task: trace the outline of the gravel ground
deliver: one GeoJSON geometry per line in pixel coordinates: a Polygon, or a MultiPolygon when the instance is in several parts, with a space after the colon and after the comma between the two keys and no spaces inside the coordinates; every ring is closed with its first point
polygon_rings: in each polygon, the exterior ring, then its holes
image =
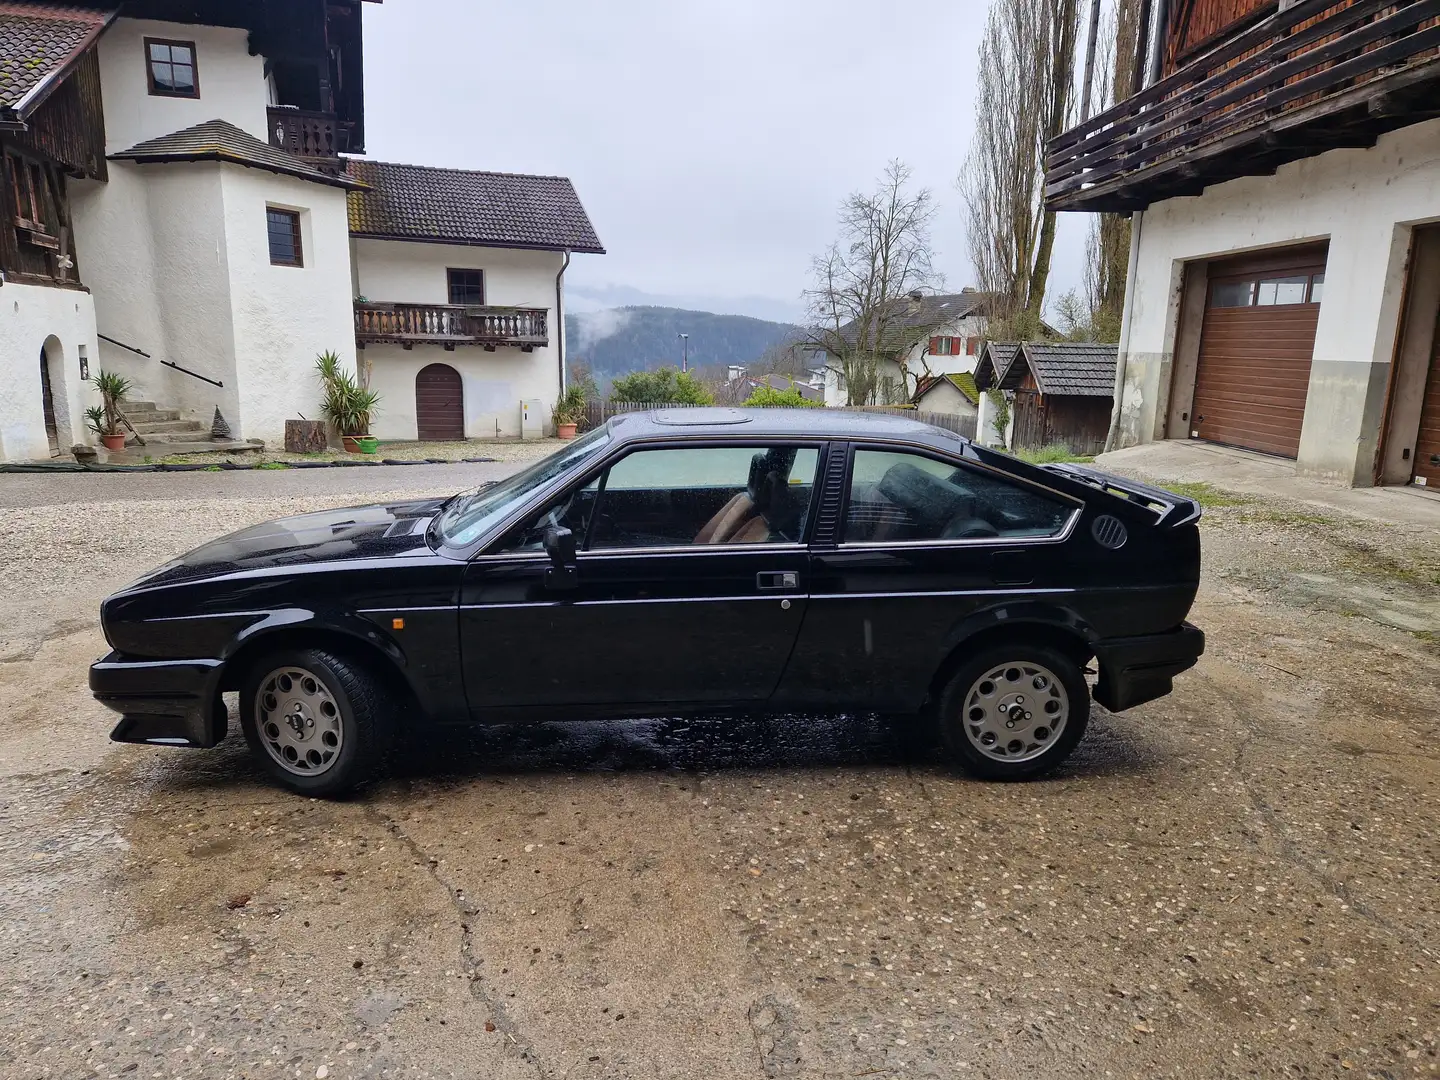
{"type": "Polygon", "coordinates": [[[966,781],[875,718],[707,718],[486,729],[412,754],[393,777],[351,802],[321,803],[284,796],[261,781],[235,736],[210,753],[108,745],[110,715],[87,697],[84,667],[105,648],[93,621],[104,592],[207,537],[297,509],[454,489],[460,466],[382,470],[389,492],[366,470],[131,477],[0,477],[7,557],[0,567],[0,1077],[1077,1077],[1436,1076],[1440,1006],[1439,625],[1401,627],[1440,601],[1434,536],[1267,501],[1211,506],[1204,530],[1206,574],[1193,619],[1209,633],[1209,653],[1168,698],[1114,717],[1096,708],[1085,745],[1053,780],[1013,786],[966,781]]]}
{"type": "MultiPolygon", "coordinates": [[[[295,454],[279,449],[238,453],[204,453],[163,455],[163,445],[157,444],[149,449],[148,455],[156,462],[206,465],[227,462],[246,464],[340,460],[374,463],[383,459],[412,460],[438,459],[452,461],[483,458],[503,462],[525,461],[551,453],[563,444],[559,439],[548,438],[536,440],[469,440],[454,442],[381,442],[375,455],[349,454],[342,449],[314,454],[295,454]]],[[[126,460],[135,459],[143,462],[147,455],[144,447],[126,451],[126,460]]]]}

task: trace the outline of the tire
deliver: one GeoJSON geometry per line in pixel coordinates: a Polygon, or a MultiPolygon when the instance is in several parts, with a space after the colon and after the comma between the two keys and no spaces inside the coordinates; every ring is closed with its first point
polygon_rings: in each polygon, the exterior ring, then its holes
{"type": "Polygon", "coordinates": [[[257,762],[272,780],[298,794],[324,798],[343,795],[376,775],[390,747],[395,702],[387,688],[358,664],[344,656],[323,649],[297,649],[271,653],[255,663],[245,677],[240,694],[240,710],[243,733],[257,762]]]}
{"type": "Polygon", "coordinates": [[[1081,662],[1055,647],[1017,643],[992,646],[963,661],[940,694],[938,720],[943,743],[950,756],[971,775],[988,780],[1018,780],[1041,776],[1061,764],[1077,747],[1089,722],[1090,694],[1081,662]]]}

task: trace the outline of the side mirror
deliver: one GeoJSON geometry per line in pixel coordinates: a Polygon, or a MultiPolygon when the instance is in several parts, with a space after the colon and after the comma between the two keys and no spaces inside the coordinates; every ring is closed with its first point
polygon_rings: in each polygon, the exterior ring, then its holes
{"type": "Polygon", "coordinates": [[[545,532],[544,546],[552,565],[545,570],[545,587],[554,590],[572,590],[578,588],[578,569],[575,540],[572,530],[561,527],[552,527],[545,532]]]}

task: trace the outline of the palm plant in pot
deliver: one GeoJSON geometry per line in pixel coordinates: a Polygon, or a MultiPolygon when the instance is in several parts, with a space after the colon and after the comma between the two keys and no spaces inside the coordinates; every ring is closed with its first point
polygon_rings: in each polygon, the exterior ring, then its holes
{"type": "Polygon", "coordinates": [[[573,439],[577,435],[578,425],[586,419],[587,407],[585,391],[581,385],[571,385],[559,398],[552,412],[557,437],[563,440],[573,439]]]}
{"type": "Polygon", "coordinates": [[[102,396],[102,405],[86,409],[87,425],[100,438],[107,451],[116,452],[124,450],[126,439],[122,426],[122,419],[118,402],[129,394],[133,386],[131,381],[116,373],[102,370],[90,380],[102,396]]]}
{"type": "Polygon", "coordinates": [[[322,385],[321,412],[336,430],[346,451],[352,453],[362,452],[361,439],[368,439],[371,420],[380,400],[378,393],[359,384],[353,374],[341,367],[340,357],[332,352],[327,352],[317,358],[317,375],[322,385]]]}

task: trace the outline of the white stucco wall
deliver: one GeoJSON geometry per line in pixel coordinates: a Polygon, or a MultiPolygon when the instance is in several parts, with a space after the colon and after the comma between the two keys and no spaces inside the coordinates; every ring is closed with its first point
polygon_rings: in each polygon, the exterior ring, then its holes
{"type": "Polygon", "coordinates": [[[118,152],[143,141],[216,119],[223,119],[267,142],[267,87],[264,77],[264,57],[250,55],[248,32],[238,29],[120,18],[100,38],[99,51],[108,153],[118,152]],[[199,99],[152,96],[149,92],[147,59],[143,42],[146,37],[195,42],[200,95],[199,99]]]}
{"type": "Polygon", "coordinates": [[[976,405],[948,379],[942,379],[937,383],[921,398],[916,403],[918,410],[925,412],[933,412],[964,416],[976,416],[978,411],[976,405]]]}
{"type": "Polygon", "coordinates": [[[486,438],[519,436],[521,400],[542,400],[546,425],[559,389],[558,335],[564,331],[555,317],[555,280],[564,259],[561,253],[359,239],[351,243],[357,294],[376,302],[448,304],[447,268],[485,270],[486,304],[548,309],[550,345],[526,354],[516,347],[500,347],[494,352],[463,346],[448,352],[438,345],[417,345],[408,352],[397,346],[369,346],[360,353],[369,370],[370,385],[383,396],[372,430],[383,439],[417,439],[418,432],[415,411],[415,377],[428,363],[447,363],[461,374],[465,397],[466,437],[486,438]]]}
{"type": "Polygon", "coordinates": [[[1376,453],[1386,380],[1396,340],[1406,261],[1413,226],[1440,220],[1440,119],[1385,134],[1373,149],[1340,149],[1281,167],[1274,176],[1241,178],[1206,190],[1198,197],[1166,200],[1146,210],[1140,223],[1137,271],[1127,294],[1128,344],[1122,430],[1125,443],[1163,438],[1178,319],[1179,286],[1184,263],[1273,246],[1323,240],[1330,242],[1326,276],[1297,468],[1304,473],[1352,484],[1368,484],[1376,453]]]}
{"type": "Polygon", "coordinates": [[[349,239],[343,190],[235,165],[202,162],[149,165],[114,162],[109,184],[77,184],[74,218],[83,279],[93,291],[99,332],[151,354],[149,360],[102,342],[101,363],[136,382],[136,397],[152,400],[208,427],[217,406],[238,436],[280,445],[286,418],[314,416],[319,394],[313,371],[315,355],[331,348],[353,367],[354,345],[349,239]],[[271,204],[301,212],[304,267],[274,267],[269,260],[266,208],[271,204]],[[223,389],[161,365],[166,360],[225,384],[223,389]]]}
{"type": "Polygon", "coordinates": [[[342,189],[239,166],[223,166],[223,219],[229,267],[229,316],[233,331],[240,434],[277,447],[282,445],[285,419],[318,419],[319,386],[314,370],[317,355],[334,350],[353,371],[356,356],[346,195],[342,189]],[[270,263],[266,211],[268,205],[300,212],[304,266],[277,266],[270,263]]]}
{"type": "Polygon", "coordinates": [[[97,441],[85,428],[84,408],[99,403],[99,395],[80,379],[79,359],[81,346],[85,349],[94,375],[97,350],[94,308],[89,295],[84,291],[9,283],[0,290],[0,426],[0,461],[47,460],[50,455],[43,414],[40,357],[50,342],[48,361],[61,452],[66,454],[75,442],[93,443],[97,441]]]}

